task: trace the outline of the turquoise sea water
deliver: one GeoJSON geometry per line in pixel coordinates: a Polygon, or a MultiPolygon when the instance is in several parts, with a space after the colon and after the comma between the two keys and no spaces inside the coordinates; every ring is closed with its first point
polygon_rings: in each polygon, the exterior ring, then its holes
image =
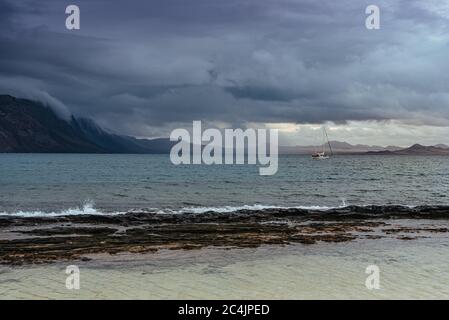
{"type": "Polygon", "coordinates": [[[219,210],[231,210],[235,207],[247,207],[280,206],[284,207],[305,206],[333,207],[344,205],[390,204],[413,205],[425,205],[449,204],[448,192],[449,184],[449,157],[375,156],[337,156],[325,161],[315,161],[307,156],[280,156],[278,174],[271,176],[260,176],[256,165],[186,165],[176,166],[171,163],[168,155],[110,155],[56,154],[0,154],[0,214],[20,214],[120,212],[150,208],[165,210],[182,210],[200,211],[212,208],[219,210]]]}

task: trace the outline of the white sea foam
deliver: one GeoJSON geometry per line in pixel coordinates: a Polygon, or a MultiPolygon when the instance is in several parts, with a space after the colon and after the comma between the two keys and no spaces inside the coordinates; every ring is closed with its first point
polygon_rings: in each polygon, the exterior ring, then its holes
{"type": "MultiPolygon", "coordinates": [[[[266,205],[259,204],[236,206],[219,206],[215,207],[211,206],[197,207],[186,207],[178,209],[162,209],[152,208],[133,210],[109,212],[104,212],[95,208],[93,202],[87,202],[81,207],[70,208],[56,212],[36,211],[20,211],[8,213],[9,212],[0,212],[0,216],[29,217],[52,217],[65,216],[88,215],[120,215],[128,213],[136,213],[155,212],[161,214],[201,214],[209,212],[224,213],[229,213],[241,210],[255,211],[271,209],[281,209],[279,210],[295,209],[325,211],[340,208],[344,208],[348,206],[344,200],[340,206],[288,206],[266,205]]],[[[412,208],[417,207],[412,205],[401,205],[404,207],[412,208]]],[[[370,205],[361,205],[362,208],[370,205]]]]}
{"type": "Polygon", "coordinates": [[[159,210],[158,213],[189,213],[200,214],[208,212],[227,213],[233,212],[241,210],[247,210],[254,211],[270,209],[293,209],[316,210],[320,210],[324,211],[339,207],[319,206],[290,206],[292,207],[282,206],[269,205],[253,204],[255,205],[232,206],[210,207],[185,207],[176,211],[171,209],[167,210],[159,210]]]}
{"type": "MultiPolygon", "coordinates": [[[[209,212],[224,213],[228,213],[235,212],[241,210],[245,210],[254,211],[270,209],[279,209],[283,210],[290,209],[315,210],[320,211],[326,211],[328,210],[345,208],[349,206],[345,199],[341,199],[342,201],[341,205],[337,206],[327,206],[311,205],[307,206],[303,205],[297,206],[289,206],[267,205],[258,204],[250,205],[235,206],[199,207],[186,207],[179,209],[161,209],[156,211],[157,213],[164,214],[187,214],[185,213],[200,214],[209,212]]],[[[397,205],[409,208],[414,208],[417,206],[411,205],[397,205]]],[[[356,205],[362,207],[369,207],[370,203],[365,205],[356,205]]]]}
{"type": "Polygon", "coordinates": [[[0,212],[0,216],[29,217],[52,217],[65,216],[88,215],[119,215],[134,212],[140,213],[143,212],[156,212],[162,214],[186,214],[190,213],[195,214],[200,214],[208,212],[227,213],[243,210],[255,211],[269,209],[291,209],[320,210],[324,211],[337,207],[319,206],[296,206],[290,207],[284,206],[266,205],[256,204],[252,205],[234,206],[206,207],[186,207],[179,209],[158,209],[154,208],[142,210],[143,209],[135,210],[129,210],[125,212],[103,212],[95,208],[93,203],[89,202],[80,207],[70,208],[56,212],[40,211],[30,211],[4,212],[0,212]]]}
{"type": "Polygon", "coordinates": [[[108,213],[102,212],[94,208],[94,203],[88,202],[81,207],[70,208],[56,212],[34,211],[19,211],[10,213],[4,212],[0,212],[0,215],[8,216],[21,217],[52,217],[62,216],[85,215],[112,215],[123,214],[126,212],[120,212],[108,213]]]}

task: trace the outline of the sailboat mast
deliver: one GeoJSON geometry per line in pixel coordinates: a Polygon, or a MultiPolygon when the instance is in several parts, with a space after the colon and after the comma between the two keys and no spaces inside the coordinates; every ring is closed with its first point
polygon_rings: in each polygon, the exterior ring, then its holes
{"type": "Polygon", "coordinates": [[[326,138],[330,151],[330,155],[333,155],[333,153],[329,139],[325,128],[324,126],[323,128],[326,138]]]}
{"type": "MultiPolygon", "coordinates": [[[[326,139],[325,133],[323,130],[322,135],[322,152],[324,156],[326,149],[325,151],[326,139]]],[[[324,130],[324,127],[323,128],[324,130]]]]}

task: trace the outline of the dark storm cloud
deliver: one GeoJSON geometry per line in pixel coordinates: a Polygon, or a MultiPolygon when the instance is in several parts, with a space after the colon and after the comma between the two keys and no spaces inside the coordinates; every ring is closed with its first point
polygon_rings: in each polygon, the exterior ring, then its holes
{"type": "Polygon", "coordinates": [[[67,109],[76,114],[91,117],[113,130],[139,136],[166,135],[170,127],[196,120],[241,124],[247,122],[282,122],[319,123],[325,121],[343,122],[353,120],[411,119],[417,123],[445,123],[449,118],[449,8],[441,1],[393,1],[231,0],[182,0],[122,1],[88,0],[68,2],[57,0],[15,2],[0,0],[0,92],[49,101],[62,113],[67,113],[67,109]],[[65,30],[65,6],[74,2],[81,8],[81,31],[65,30]],[[381,30],[370,31],[365,28],[365,7],[374,2],[381,7],[381,30]]]}

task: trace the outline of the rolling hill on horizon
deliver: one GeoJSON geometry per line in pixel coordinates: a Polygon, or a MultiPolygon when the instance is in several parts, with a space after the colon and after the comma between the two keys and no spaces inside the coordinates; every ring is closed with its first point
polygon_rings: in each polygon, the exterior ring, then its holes
{"type": "Polygon", "coordinates": [[[367,152],[367,154],[378,155],[449,155],[449,146],[444,144],[440,144],[433,146],[426,146],[419,144],[415,144],[410,147],[392,151],[388,150],[382,151],[373,151],[367,152]]]}

